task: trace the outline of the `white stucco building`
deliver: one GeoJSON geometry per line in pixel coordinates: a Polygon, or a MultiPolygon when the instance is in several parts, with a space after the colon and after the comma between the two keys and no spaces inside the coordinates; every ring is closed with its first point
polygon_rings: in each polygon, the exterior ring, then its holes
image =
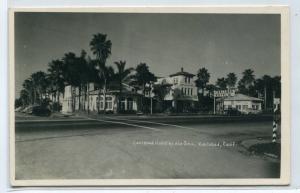
{"type": "Polygon", "coordinates": [[[236,94],[234,95],[223,98],[223,104],[224,110],[232,109],[236,109],[242,113],[246,114],[253,113],[253,114],[260,113],[262,110],[262,104],[263,100],[258,98],[252,97],[242,94],[236,94]]]}
{"type": "Polygon", "coordinates": [[[171,88],[169,92],[165,97],[165,101],[170,105],[173,107],[177,106],[178,109],[180,109],[184,110],[193,107],[198,100],[198,90],[195,83],[194,74],[187,72],[186,73],[182,67],[179,72],[169,75],[169,77],[158,78],[157,82],[154,84],[166,84],[166,83],[171,85],[171,88]]]}
{"type": "Polygon", "coordinates": [[[116,113],[118,110],[125,113],[130,112],[138,111],[138,104],[140,100],[141,94],[137,93],[135,89],[125,84],[123,86],[122,96],[120,96],[120,101],[118,101],[119,97],[119,89],[117,88],[108,89],[106,93],[105,99],[104,101],[104,96],[102,91],[100,89],[100,96],[99,94],[99,90],[94,88],[94,83],[89,83],[89,91],[85,93],[83,91],[80,95],[78,87],[73,87],[69,85],[65,87],[64,97],[62,101],[62,113],[72,113],[79,110],[94,112],[104,111],[104,102],[106,105],[106,112],[111,112],[116,113]]]}

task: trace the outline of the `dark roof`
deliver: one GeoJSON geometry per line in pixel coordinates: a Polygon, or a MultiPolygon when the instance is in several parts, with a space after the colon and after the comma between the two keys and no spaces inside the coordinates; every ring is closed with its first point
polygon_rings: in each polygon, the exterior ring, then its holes
{"type": "Polygon", "coordinates": [[[170,77],[177,76],[181,75],[189,77],[194,77],[195,75],[188,72],[186,72],[182,69],[184,68],[181,68],[181,71],[178,72],[170,75],[170,77]]]}
{"type": "Polygon", "coordinates": [[[233,96],[231,96],[224,98],[224,100],[229,101],[264,101],[261,99],[249,96],[242,94],[237,94],[233,96]]]}

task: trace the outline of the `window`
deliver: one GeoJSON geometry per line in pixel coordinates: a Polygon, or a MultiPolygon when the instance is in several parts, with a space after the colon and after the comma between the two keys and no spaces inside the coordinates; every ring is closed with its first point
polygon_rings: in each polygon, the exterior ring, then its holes
{"type": "Polygon", "coordinates": [[[185,77],[185,84],[187,81],[187,77],[185,77]]]}
{"type": "Polygon", "coordinates": [[[177,84],[178,83],[178,79],[176,78],[174,78],[174,84],[177,84]]]}
{"type": "Polygon", "coordinates": [[[106,97],[106,106],[107,110],[112,110],[112,97],[106,97]]]}
{"type": "Polygon", "coordinates": [[[184,91],[184,95],[188,94],[187,93],[187,88],[185,88],[184,91]]]}
{"type": "Polygon", "coordinates": [[[248,109],[248,105],[243,105],[243,110],[248,109]]]}
{"type": "Polygon", "coordinates": [[[188,78],[188,83],[190,83],[190,78],[188,78]]]}
{"type": "Polygon", "coordinates": [[[193,89],[191,87],[191,97],[193,94],[193,89]]]}
{"type": "Polygon", "coordinates": [[[236,106],[238,110],[241,110],[241,105],[238,105],[236,106]]]}

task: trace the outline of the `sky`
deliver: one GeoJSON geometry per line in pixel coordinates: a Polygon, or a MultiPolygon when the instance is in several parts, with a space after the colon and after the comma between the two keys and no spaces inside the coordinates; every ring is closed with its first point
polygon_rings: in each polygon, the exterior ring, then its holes
{"type": "Polygon", "coordinates": [[[107,38],[112,41],[112,53],[106,64],[113,66],[113,61],[125,60],[128,67],[133,67],[142,62],[148,63],[150,69],[156,76],[163,77],[179,71],[182,66],[185,71],[196,74],[197,70],[203,67],[207,68],[211,75],[210,83],[215,83],[218,78],[225,77],[228,73],[235,72],[240,79],[242,71],[249,68],[253,69],[257,79],[265,74],[273,76],[280,75],[280,15],[268,14],[194,14],[132,13],[15,13],[15,57],[16,97],[18,97],[24,80],[37,71],[46,71],[49,61],[56,59],[61,59],[66,52],[73,52],[79,55],[83,48],[93,58],[89,44],[94,34],[99,33],[107,34],[107,38]]]}

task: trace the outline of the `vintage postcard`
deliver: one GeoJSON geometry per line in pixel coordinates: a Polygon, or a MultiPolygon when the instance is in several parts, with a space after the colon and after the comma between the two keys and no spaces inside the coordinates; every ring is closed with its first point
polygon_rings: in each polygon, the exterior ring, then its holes
{"type": "Polygon", "coordinates": [[[283,6],[237,7],[110,7],[88,8],[21,8],[11,9],[9,14],[10,96],[10,147],[11,185],[16,186],[150,186],[211,185],[288,185],[290,180],[290,120],[289,67],[289,9],[283,6]]]}

